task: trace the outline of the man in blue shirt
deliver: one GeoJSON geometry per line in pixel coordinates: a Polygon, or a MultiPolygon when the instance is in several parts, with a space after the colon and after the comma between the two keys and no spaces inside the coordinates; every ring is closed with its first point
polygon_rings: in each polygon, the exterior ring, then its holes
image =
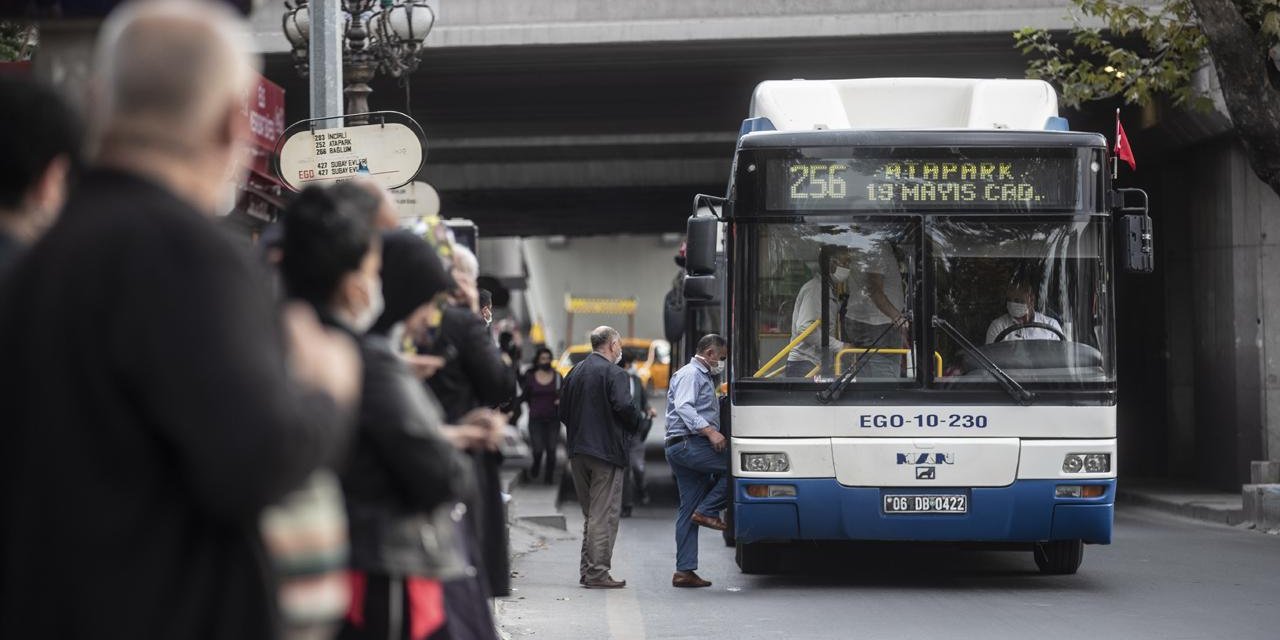
{"type": "Polygon", "coordinates": [[[728,527],[717,515],[725,507],[728,495],[728,441],[719,431],[720,420],[715,378],[723,372],[727,355],[727,344],[724,337],[709,333],[698,342],[696,355],[671,378],[668,391],[666,420],[667,426],[665,445],[666,456],[676,478],[680,502],[676,523],[677,567],[672,581],[673,587],[706,587],[712,584],[696,575],[698,549],[698,525],[722,531],[728,527]]]}

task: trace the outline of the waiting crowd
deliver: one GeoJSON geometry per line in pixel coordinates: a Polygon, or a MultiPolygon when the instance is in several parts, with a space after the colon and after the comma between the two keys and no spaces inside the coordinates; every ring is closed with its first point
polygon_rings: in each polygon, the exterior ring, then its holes
{"type": "MultiPolygon", "coordinates": [[[[0,405],[6,435],[0,462],[0,638],[218,638],[497,638],[488,598],[509,591],[507,533],[498,471],[513,414],[527,404],[533,455],[530,479],[553,483],[561,421],[566,425],[573,481],[586,516],[580,584],[613,589],[625,585],[608,574],[619,516],[644,498],[643,442],[654,414],[634,374],[616,366],[623,356],[618,332],[602,326],[591,333],[593,354],[564,379],[551,366],[551,351],[540,348],[523,375],[511,340],[495,345],[489,327],[491,300],[477,286],[477,258],[438,229],[425,237],[397,228],[393,202],[376,185],[355,181],[301,191],[255,249],[241,246],[214,222],[229,176],[244,164],[247,133],[240,102],[255,63],[241,45],[243,24],[215,3],[138,3],[118,11],[103,25],[97,56],[101,80],[88,106],[89,136],[58,94],[34,82],[0,78],[0,117],[14,152],[0,155],[0,405]]],[[[696,525],[719,528],[726,459],[711,379],[724,358],[724,341],[714,336],[672,381],[666,445],[681,491],[676,586],[696,586],[696,525]]]]}

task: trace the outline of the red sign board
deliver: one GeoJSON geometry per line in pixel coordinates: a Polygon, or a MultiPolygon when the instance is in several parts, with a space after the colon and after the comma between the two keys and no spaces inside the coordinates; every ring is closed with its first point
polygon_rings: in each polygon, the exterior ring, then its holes
{"type": "Polygon", "coordinates": [[[274,177],[270,168],[270,157],[274,149],[278,138],[285,129],[285,92],[280,86],[263,77],[259,76],[256,84],[245,97],[242,112],[247,119],[254,146],[251,167],[253,171],[274,181],[274,177]]]}

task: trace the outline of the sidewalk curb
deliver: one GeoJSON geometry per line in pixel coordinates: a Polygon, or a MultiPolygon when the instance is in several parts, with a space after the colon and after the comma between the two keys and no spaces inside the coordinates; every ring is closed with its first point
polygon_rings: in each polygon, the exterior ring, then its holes
{"type": "MultiPolygon", "coordinates": [[[[567,522],[559,507],[558,499],[549,513],[544,506],[541,511],[520,515],[515,515],[514,520],[533,524],[544,527],[567,531],[567,522]]],[[[527,492],[521,490],[526,486],[523,472],[518,472],[505,482],[503,491],[512,496],[508,508],[508,523],[512,523],[512,514],[519,513],[520,495],[527,492]]],[[[527,500],[526,504],[530,502],[541,502],[536,500],[527,500]]]]}
{"type": "Polygon", "coordinates": [[[1117,488],[1116,503],[1150,508],[1168,513],[1202,521],[1230,526],[1251,525],[1242,509],[1225,508],[1194,501],[1180,501],[1140,490],[1117,488]]]}

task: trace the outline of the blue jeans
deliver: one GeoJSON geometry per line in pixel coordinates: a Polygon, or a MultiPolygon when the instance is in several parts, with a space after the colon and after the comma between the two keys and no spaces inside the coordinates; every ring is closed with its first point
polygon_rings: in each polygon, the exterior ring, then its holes
{"type": "Polygon", "coordinates": [[[726,506],[728,495],[729,449],[717,453],[706,438],[695,434],[680,442],[668,445],[665,450],[666,457],[676,478],[680,504],[677,514],[675,533],[678,571],[695,571],[698,563],[698,526],[690,519],[695,512],[706,516],[717,517],[726,506]]]}

